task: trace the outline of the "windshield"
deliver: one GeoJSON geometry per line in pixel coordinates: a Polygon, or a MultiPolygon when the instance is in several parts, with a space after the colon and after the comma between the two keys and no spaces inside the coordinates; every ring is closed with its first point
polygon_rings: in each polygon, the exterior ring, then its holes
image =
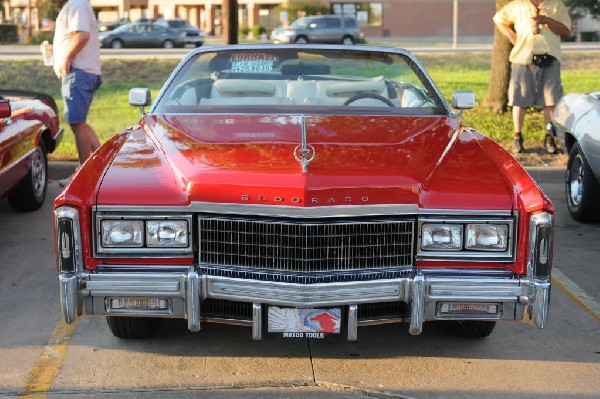
{"type": "Polygon", "coordinates": [[[290,27],[302,28],[306,28],[310,24],[311,20],[310,18],[300,18],[290,24],[290,27]]]}
{"type": "Polygon", "coordinates": [[[243,107],[245,112],[251,112],[258,107],[265,106],[271,111],[276,106],[280,112],[317,112],[328,109],[369,109],[373,112],[429,115],[449,113],[445,104],[423,72],[407,55],[393,52],[316,48],[279,48],[271,46],[262,47],[201,52],[189,58],[170,82],[156,103],[154,113],[227,112],[233,107],[243,107]]]}
{"type": "Polygon", "coordinates": [[[187,28],[191,27],[187,20],[169,20],[168,23],[169,26],[173,28],[187,28]]]}

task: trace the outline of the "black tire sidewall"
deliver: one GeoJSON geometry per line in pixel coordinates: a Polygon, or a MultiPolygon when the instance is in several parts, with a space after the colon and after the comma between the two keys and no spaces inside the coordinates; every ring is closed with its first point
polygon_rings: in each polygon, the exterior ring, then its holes
{"type": "Polygon", "coordinates": [[[20,211],[33,211],[38,209],[42,206],[46,196],[48,183],[48,160],[44,142],[40,139],[34,152],[41,154],[43,161],[44,175],[43,188],[40,195],[36,195],[34,184],[33,163],[31,164],[28,172],[15,188],[8,196],[9,202],[14,209],[20,211]]]}
{"type": "Polygon", "coordinates": [[[565,177],[565,190],[568,210],[574,219],[583,222],[600,221],[600,211],[597,206],[600,199],[600,186],[593,173],[579,143],[575,143],[571,149],[569,155],[565,177]],[[582,194],[580,204],[575,204],[572,199],[571,184],[570,185],[573,162],[579,156],[582,162],[583,174],[581,185],[582,194]]]}

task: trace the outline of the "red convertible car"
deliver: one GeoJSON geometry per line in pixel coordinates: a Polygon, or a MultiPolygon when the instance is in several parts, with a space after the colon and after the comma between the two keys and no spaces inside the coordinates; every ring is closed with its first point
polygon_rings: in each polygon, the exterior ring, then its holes
{"type": "Polygon", "coordinates": [[[474,93],[456,92],[450,107],[418,61],[406,50],[378,47],[283,45],[196,48],[180,63],[152,103],[149,89],[131,89],[129,102],[143,110],[139,123],[116,134],[87,161],[55,201],[56,250],[62,311],[68,323],[82,314],[106,316],[111,333],[122,338],[144,338],[153,332],[162,318],[186,318],[189,330],[198,331],[205,322],[241,324],[251,327],[251,337],[321,338],[334,335],[357,341],[359,326],[393,322],[406,323],[410,334],[420,334],[425,324],[438,321],[459,336],[486,337],[498,321],[524,321],[543,329],[548,316],[553,240],[553,205],[522,167],[494,141],[461,123],[461,110],[475,106],[474,93]]]}
{"type": "Polygon", "coordinates": [[[62,136],[62,131],[59,127],[58,113],[54,100],[49,96],[43,94],[10,90],[0,90],[0,198],[6,197],[13,208],[20,211],[32,211],[40,208],[45,200],[48,178],[47,154],[53,152],[62,136]]]}

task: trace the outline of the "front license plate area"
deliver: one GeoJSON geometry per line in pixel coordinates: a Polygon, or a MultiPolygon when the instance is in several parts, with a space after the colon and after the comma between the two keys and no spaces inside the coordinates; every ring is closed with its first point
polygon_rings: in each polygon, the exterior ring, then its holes
{"type": "Polygon", "coordinates": [[[314,338],[321,339],[330,334],[340,334],[342,318],[342,308],[336,308],[319,309],[309,308],[292,308],[271,306],[268,308],[267,321],[267,331],[281,336],[285,338],[314,338]]]}

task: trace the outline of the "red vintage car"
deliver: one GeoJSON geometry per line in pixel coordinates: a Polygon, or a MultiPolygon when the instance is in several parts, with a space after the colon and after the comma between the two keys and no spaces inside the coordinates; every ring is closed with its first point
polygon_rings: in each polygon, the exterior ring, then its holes
{"type": "MultiPolygon", "coordinates": [[[[420,334],[425,323],[442,321],[453,334],[469,337],[489,336],[497,321],[522,321],[545,327],[548,312],[553,241],[553,205],[527,173],[507,152],[483,134],[462,124],[460,112],[454,112],[414,56],[400,49],[360,46],[281,45],[196,48],[178,65],[152,104],[149,89],[131,89],[130,103],[143,109],[139,123],[118,133],[88,160],[55,201],[56,250],[63,317],[70,323],[82,314],[106,316],[110,330],[116,337],[139,338],[151,335],[162,318],[185,318],[190,331],[198,331],[205,322],[251,325],[253,340],[272,336],[318,338],[334,335],[357,341],[359,326],[393,322],[407,322],[409,334],[420,334]]],[[[455,92],[451,106],[459,111],[476,105],[473,92],[455,92]]]]}
{"type": "Polygon", "coordinates": [[[20,211],[32,211],[40,208],[45,200],[48,181],[48,173],[47,154],[53,152],[62,137],[56,104],[50,96],[44,94],[11,90],[0,90],[0,198],[6,197],[13,208],[20,211]]]}

